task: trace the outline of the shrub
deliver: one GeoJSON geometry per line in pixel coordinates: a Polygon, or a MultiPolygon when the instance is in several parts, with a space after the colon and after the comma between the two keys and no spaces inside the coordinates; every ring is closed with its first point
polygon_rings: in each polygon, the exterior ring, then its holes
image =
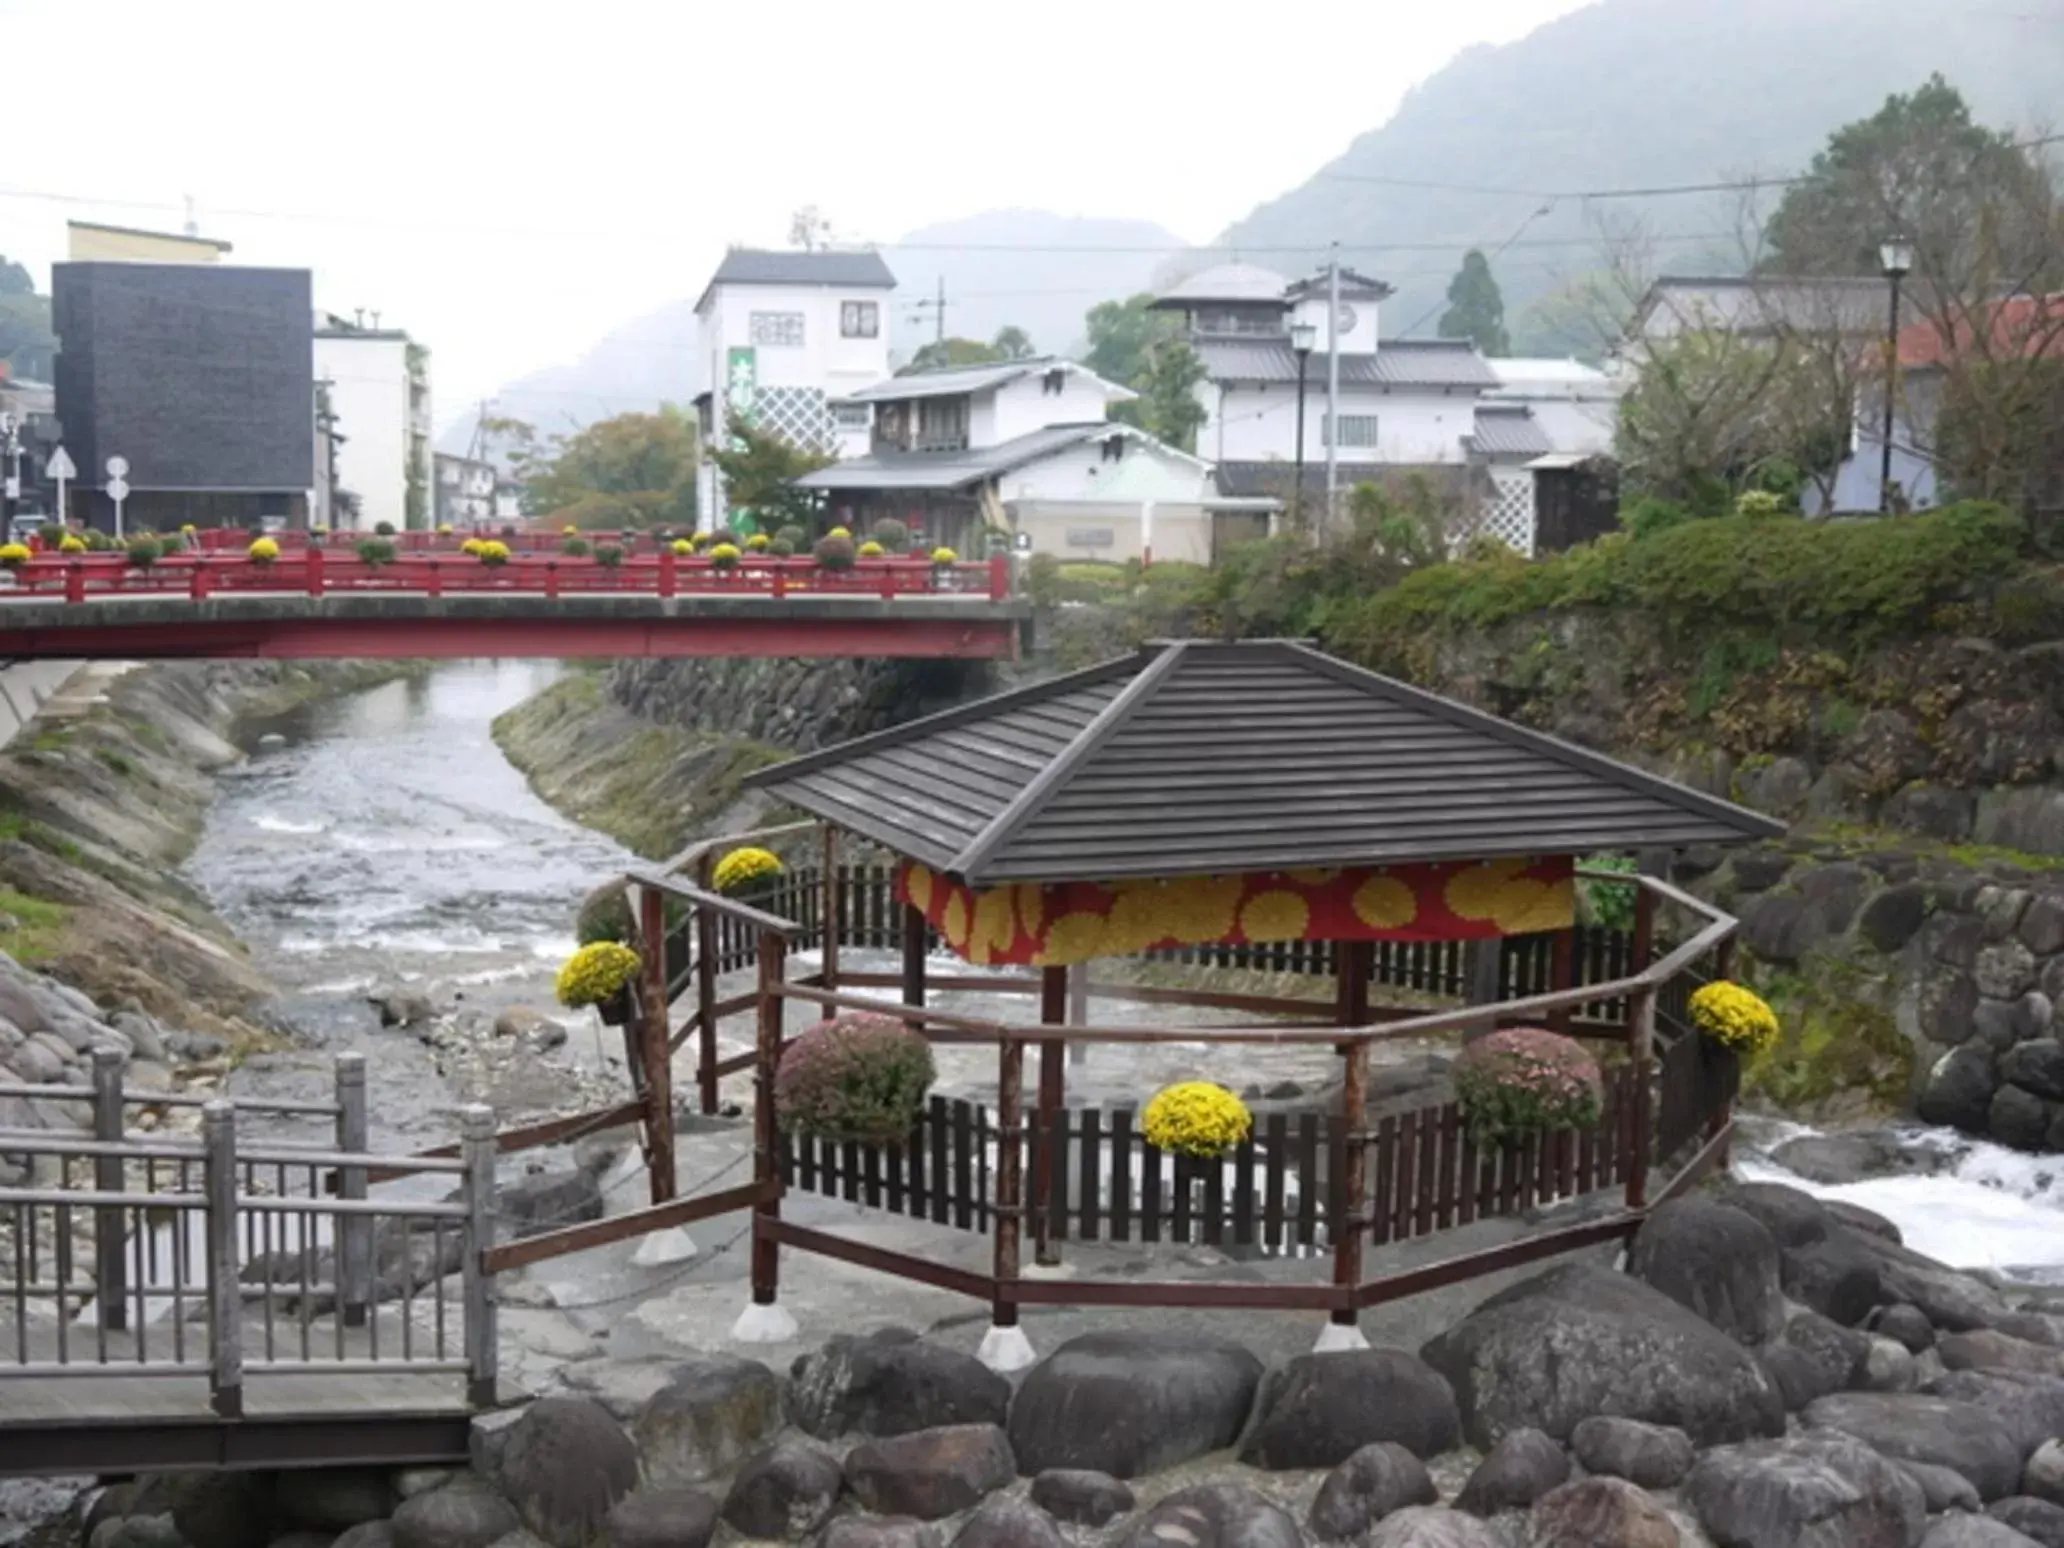
{"type": "Polygon", "coordinates": [[[597,548],[594,556],[597,562],[606,568],[614,569],[622,564],[624,557],[624,550],[619,546],[612,544],[605,544],[597,548]]]}
{"type": "Polygon", "coordinates": [[[563,555],[574,558],[584,558],[589,556],[591,552],[590,544],[584,539],[576,536],[563,539],[561,549],[563,555]]]}
{"type": "Polygon", "coordinates": [[[259,537],[249,544],[247,555],[250,561],[261,566],[270,565],[279,558],[281,550],[276,540],[270,537],[259,537]]]}
{"type": "Polygon", "coordinates": [[[931,1050],[923,1038],[892,1017],[849,1012],[804,1033],[789,1044],[781,1060],[775,1082],[776,1113],[788,1130],[843,1142],[896,1145],[908,1139],[936,1073],[931,1050]]]}
{"type": "Polygon", "coordinates": [[[709,552],[709,560],[714,568],[727,571],[735,568],[740,561],[741,555],[738,545],[728,542],[718,542],[713,544],[709,552]]]}
{"type": "MultiPolygon", "coordinates": [[[[1589,923],[1608,929],[1624,931],[1632,928],[1637,911],[1638,887],[1630,882],[1624,883],[1585,877],[1579,880],[1580,898],[1589,923]]],[[[1637,862],[1631,856],[1597,855],[1588,858],[1585,863],[1590,869],[1611,871],[1632,876],[1638,872],[1637,862]]]]}
{"type": "Polygon", "coordinates": [[[672,542],[670,546],[672,552],[678,557],[692,557],[696,551],[694,543],[687,539],[677,539],[672,542]]]}
{"type": "Polygon", "coordinates": [[[507,544],[497,540],[486,540],[479,543],[474,555],[483,565],[494,568],[498,568],[508,563],[511,557],[511,551],[507,544]]]}
{"type": "Polygon", "coordinates": [[[1734,511],[1737,516],[1747,520],[1766,520],[1798,513],[1796,506],[1779,493],[1763,489],[1751,489],[1740,494],[1735,501],[1734,511]]]}
{"type": "Polygon", "coordinates": [[[893,518],[884,518],[875,522],[871,531],[871,537],[886,553],[903,554],[909,550],[911,542],[909,528],[905,523],[893,518]]]}
{"type": "Polygon", "coordinates": [[[720,526],[710,536],[710,542],[712,546],[719,544],[729,544],[735,546],[740,542],[738,534],[728,526],[720,526]]]}
{"type": "Polygon", "coordinates": [[[1692,514],[1681,504],[1659,496],[1649,495],[1639,498],[1620,512],[1620,523],[1633,539],[1639,541],[1694,520],[1692,514]]]}
{"type": "Polygon", "coordinates": [[[0,544],[0,565],[10,570],[14,570],[29,562],[33,556],[32,551],[24,544],[13,542],[0,544]]]}
{"type": "Polygon", "coordinates": [[[882,544],[876,541],[870,540],[861,543],[856,551],[859,558],[876,558],[883,557],[886,552],[882,544]]]}
{"type": "Polygon", "coordinates": [[[766,533],[754,533],[746,538],[745,543],[746,550],[756,553],[764,553],[770,548],[770,539],[766,533]]]}
{"type": "Polygon", "coordinates": [[[769,556],[777,558],[785,558],[792,557],[796,551],[795,543],[784,537],[776,537],[769,542],[767,549],[769,556]]]}
{"type": "Polygon", "coordinates": [[[1194,1081],[1167,1086],[1150,1100],[1141,1119],[1146,1140],[1161,1150],[1196,1159],[1213,1159],[1223,1155],[1249,1137],[1253,1126],[1252,1115],[1242,1101],[1228,1089],[1213,1083],[1194,1081]]]}
{"type": "Polygon", "coordinates": [[[698,549],[705,547],[713,540],[710,532],[706,530],[698,530],[690,535],[688,540],[692,546],[698,549]]]}
{"type": "Polygon", "coordinates": [[[379,521],[374,528],[374,535],[381,537],[392,537],[396,535],[396,529],[392,523],[387,521],[379,521]]]}
{"type": "Polygon", "coordinates": [[[128,541],[125,549],[127,562],[132,568],[149,571],[163,556],[163,547],[154,536],[138,536],[128,541]]]}
{"type": "Polygon", "coordinates": [[[1755,991],[1724,979],[1704,985],[1690,997],[1691,1018],[1702,1031],[1722,1045],[1751,1058],[1764,1052],[1777,1041],[1781,1029],[1773,1009],[1755,991]]]}
{"type": "Polygon", "coordinates": [[[958,562],[958,555],[952,548],[944,546],[934,548],[931,552],[930,557],[931,563],[938,566],[947,566],[958,562]]]}
{"type": "Polygon", "coordinates": [[[789,523],[777,528],[773,536],[773,541],[786,541],[790,546],[790,552],[799,551],[808,546],[808,536],[805,528],[799,524],[789,523]]]}
{"type": "Polygon", "coordinates": [[[91,552],[102,553],[112,551],[116,544],[111,536],[97,529],[89,529],[85,535],[86,546],[91,552]]]}
{"type": "Polygon", "coordinates": [[[717,891],[728,894],[736,893],[755,884],[781,875],[784,868],[778,856],[765,848],[746,846],[730,850],[719,860],[712,873],[713,884],[717,891]]]}
{"type": "Polygon", "coordinates": [[[642,960],[636,951],[615,941],[598,941],[579,947],[564,963],[557,977],[555,988],[559,1003],[570,1008],[599,1005],[614,999],[638,976],[642,960]]]}
{"type": "Polygon", "coordinates": [[[849,534],[844,534],[842,529],[834,529],[832,533],[821,539],[814,545],[813,554],[817,563],[826,570],[837,572],[850,570],[856,561],[856,550],[849,534]]]}
{"type": "Polygon", "coordinates": [[[59,553],[74,554],[88,552],[88,544],[76,534],[67,533],[59,540],[58,549],[59,553]]]}
{"type": "Polygon", "coordinates": [[[1590,1127],[1598,1121],[1602,1105],[1602,1079],[1596,1062],[1575,1040],[1541,1028],[1524,1027],[1497,1031],[1467,1045],[1453,1066],[1453,1080],[1462,1114],[1478,1143],[1499,1144],[1563,1128],[1590,1127]]]}
{"type": "Polygon", "coordinates": [[[356,554],[360,561],[374,568],[394,562],[396,556],[396,546],[390,541],[378,537],[361,541],[356,546],[356,554]]]}

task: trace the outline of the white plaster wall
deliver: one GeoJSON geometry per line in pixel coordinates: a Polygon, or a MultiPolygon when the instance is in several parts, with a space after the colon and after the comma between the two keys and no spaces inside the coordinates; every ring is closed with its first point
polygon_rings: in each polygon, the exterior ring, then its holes
{"type": "Polygon", "coordinates": [[[397,338],[341,336],[314,339],[316,378],[331,382],[331,403],[343,441],[336,451],[337,480],[343,489],[359,496],[359,511],[355,530],[370,531],[383,520],[399,531],[406,528],[406,495],[411,419],[405,341],[397,338]]]}

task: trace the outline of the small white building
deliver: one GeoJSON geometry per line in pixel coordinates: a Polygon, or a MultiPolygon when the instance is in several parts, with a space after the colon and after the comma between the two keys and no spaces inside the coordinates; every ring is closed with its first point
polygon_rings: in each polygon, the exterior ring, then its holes
{"type": "Polygon", "coordinates": [[[1134,558],[1184,559],[1208,564],[1215,551],[1214,517],[1221,504],[1209,464],[1135,428],[1108,420],[1109,407],[1137,396],[1070,360],[1038,358],[897,376],[850,396],[873,412],[873,444],[869,453],[806,475],[797,485],[826,495],[833,520],[862,535],[884,517],[902,521],[922,547],[947,546],[971,557],[984,552],[988,533],[1007,534],[1020,551],[1116,562],[1134,558]]]}
{"type": "MultiPolygon", "coordinates": [[[[741,416],[807,450],[840,457],[860,456],[869,450],[871,412],[851,394],[889,375],[889,298],[896,280],[877,251],[774,251],[734,248],[727,253],[697,302],[698,362],[709,388],[695,399],[705,444],[722,444],[728,420],[741,416]]],[[[697,491],[706,526],[719,523],[726,508],[715,464],[704,462],[697,491]]]]}
{"type": "Polygon", "coordinates": [[[488,523],[496,516],[497,471],[493,463],[460,455],[439,452],[434,454],[435,498],[434,518],[437,525],[458,528],[488,523]]]}
{"type": "Polygon", "coordinates": [[[332,521],[341,530],[372,531],[385,522],[398,531],[430,528],[433,514],[433,476],[428,352],[401,330],[369,327],[328,314],[318,314],[314,336],[315,378],[324,390],[329,410],[335,488],[350,499],[332,513],[332,521]]]}

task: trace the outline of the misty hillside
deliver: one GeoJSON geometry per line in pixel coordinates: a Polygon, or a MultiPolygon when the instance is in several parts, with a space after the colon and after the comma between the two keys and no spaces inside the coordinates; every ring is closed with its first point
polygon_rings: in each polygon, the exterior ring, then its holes
{"type": "MultiPolygon", "coordinates": [[[[1183,245],[1169,231],[1147,222],[1074,218],[1034,211],[996,211],[921,228],[883,252],[899,283],[892,308],[891,344],[900,359],[933,335],[933,312],[914,303],[933,298],[942,275],[946,283],[948,331],[986,341],[1005,325],[1021,326],[1042,352],[1068,353],[1081,339],[1083,314],[1100,300],[1124,296],[1147,286],[1153,271],[1183,245]],[[1108,251],[1045,251],[1041,248],[1102,248],[1108,251]]],[[[685,404],[705,386],[696,350],[693,294],[616,328],[571,364],[542,369],[503,386],[497,394],[498,413],[528,421],[544,433],[559,433],[617,413],[650,410],[663,400],[685,404]]],[[[438,440],[441,450],[464,453],[472,434],[475,415],[468,413],[438,440]]]]}
{"type": "Polygon", "coordinates": [[[911,303],[933,297],[940,277],[945,278],[948,333],[985,340],[1010,323],[1023,328],[1041,353],[1067,353],[1083,340],[1083,315],[1099,301],[1122,297],[1149,286],[1154,271],[1184,244],[1166,229],[1146,221],[1067,217],[1039,211],[988,212],[915,230],[883,254],[898,281],[894,345],[905,354],[932,335],[932,316],[911,303]],[[1050,248],[1104,249],[1100,251],[1045,251],[1050,248]]]}
{"type": "MultiPolygon", "coordinates": [[[[1797,171],[1838,125],[1873,112],[1891,92],[1912,90],[1939,69],[1988,123],[2051,130],[2064,71],[2064,5],[2055,0],[1603,0],[1506,46],[1472,48],[1411,92],[1389,122],[1359,137],[1314,179],[1259,207],[1224,236],[1273,268],[1293,270],[1322,260],[1325,243],[1340,240],[1345,261],[1399,285],[1400,295],[1386,306],[1385,332],[1431,332],[1448,278],[1466,247],[1497,248],[1545,203],[1538,195],[1442,191],[1351,180],[1381,178],[1527,191],[1647,187],[1797,171]],[[1309,246],[1309,255],[1260,251],[1309,246]]],[[[1597,264],[1599,220],[1636,217],[1664,239],[1654,247],[1658,266],[1681,272],[1720,265],[1736,253],[1734,201],[1713,194],[1640,201],[1557,200],[1494,265],[1512,320],[1523,323],[1528,302],[1597,264]]]]}

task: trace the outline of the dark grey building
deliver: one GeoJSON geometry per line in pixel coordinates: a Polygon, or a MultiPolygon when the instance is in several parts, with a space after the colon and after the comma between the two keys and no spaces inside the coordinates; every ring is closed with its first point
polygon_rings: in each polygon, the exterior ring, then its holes
{"type": "Polygon", "coordinates": [[[127,524],[133,529],[173,530],[182,524],[251,526],[272,515],[302,522],[314,476],[313,314],[309,271],[132,262],[71,262],[53,267],[53,322],[60,341],[55,374],[57,407],[70,452],[82,475],[71,512],[104,529],[112,524],[112,505],[101,491],[105,458],[120,454],[130,462],[127,524]]]}

